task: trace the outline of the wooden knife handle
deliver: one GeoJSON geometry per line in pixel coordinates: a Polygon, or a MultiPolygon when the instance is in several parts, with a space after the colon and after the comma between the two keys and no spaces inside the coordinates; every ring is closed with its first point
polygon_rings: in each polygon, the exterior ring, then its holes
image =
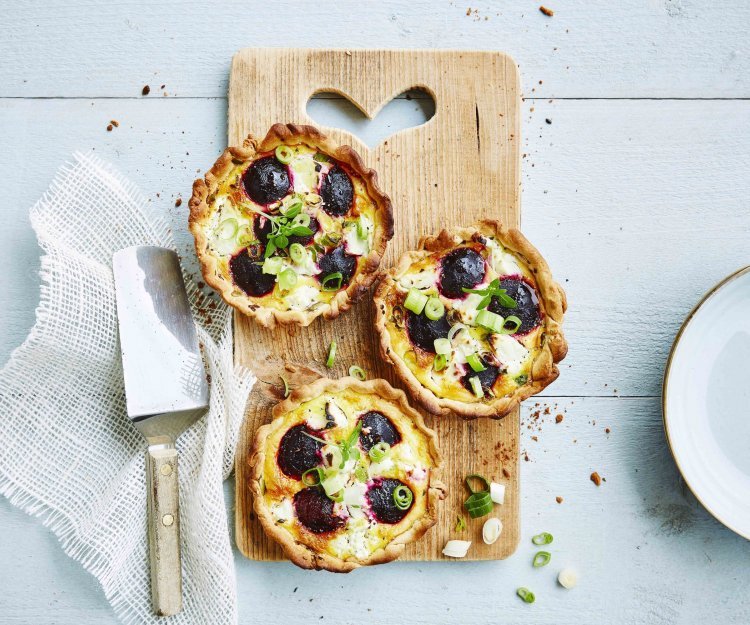
{"type": "Polygon", "coordinates": [[[147,518],[151,579],[152,604],[155,613],[160,616],[174,615],[182,610],[182,592],[179,523],[179,500],[177,464],[178,457],[176,448],[149,447],[146,456],[148,514],[147,518]]]}

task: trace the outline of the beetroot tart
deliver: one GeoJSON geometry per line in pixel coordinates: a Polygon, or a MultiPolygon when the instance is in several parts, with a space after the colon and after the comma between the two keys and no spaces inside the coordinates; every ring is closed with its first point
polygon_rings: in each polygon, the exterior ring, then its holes
{"type": "Polygon", "coordinates": [[[205,280],[220,293],[227,303],[266,326],[273,327],[276,322],[308,325],[319,315],[333,319],[371,285],[393,231],[390,200],[378,189],[375,171],[365,168],[356,152],[349,146],[335,146],[314,127],[276,124],[261,142],[249,136],[243,146],[227,148],[204,178],[194,181],[189,223],[205,280]]]}
{"type": "Polygon", "coordinates": [[[559,373],[556,364],[566,356],[567,346],[561,329],[566,303],[564,291],[553,279],[547,264],[540,254],[518,230],[506,228],[496,221],[483,221],[474,226],[451,233],[444,230],[436,237],[422,238],[417,251],[407,252],[379,284],[375,294],[376,322],[383,356],[395,369],[414,397],[430,412],[441,415],[454,413],[467,418],[504,416],[526,398],[539,392],[556,379],[559,373]]]}
{"type": "Polygon", "coordinates": [[[350,377],[337,380],[322,379],[293,391],[290,397],[274,407],[272,422],[258,429],[251,457],[251,487],[254,497],[254,509],[266,533],[277,541],[291,560],[302,568],[347,572],[357,567],[387,562],[401,556],[406,544],[419,538],[436,522],[438,501],[444,497],[444,486],[436,479],[440,462],[435,433],[426,427],[420,415],[408,405],[404,393],[391,387],[386,381],[377,379],[365,382],[350,377]]]}

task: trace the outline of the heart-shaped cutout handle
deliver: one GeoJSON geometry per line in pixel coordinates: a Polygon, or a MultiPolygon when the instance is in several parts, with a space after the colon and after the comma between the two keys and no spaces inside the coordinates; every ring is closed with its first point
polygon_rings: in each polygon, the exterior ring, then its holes
{"type": "Polygon", "coordinates": [[[317,92],[308,100],[306,108],[307,115],[320,125],[344,130],[355,136],[371,149],[398,132],[422,126],[435,116],[435,101],[431,94],[423,90],[411,89],[402,93],[383,106],[374,118],[369,118],[356,103],[341,93],[330,91],[317,92]]]}

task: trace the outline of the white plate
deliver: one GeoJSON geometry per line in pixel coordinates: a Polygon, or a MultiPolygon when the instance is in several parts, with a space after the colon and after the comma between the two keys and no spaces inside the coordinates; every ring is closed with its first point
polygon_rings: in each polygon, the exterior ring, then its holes
{"type": "Polygon", "coordinates": [[[675,340],[665,373],[663,393],[664,424],[668,441],[678,467],[691,490],[708,511],[723,524],[744,537],[750,539],[750,266],[728,277],[707,294],[686,320],[675,340]]]}

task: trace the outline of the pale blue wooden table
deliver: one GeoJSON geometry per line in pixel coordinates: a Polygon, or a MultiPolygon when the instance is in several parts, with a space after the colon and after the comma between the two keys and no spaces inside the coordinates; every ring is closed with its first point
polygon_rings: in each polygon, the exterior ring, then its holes
{"type": "MultiPolygon", "coordinates": [[[[543,251],[568,292],[570,308],[566,323],[571,349],[560,378],[539,402],[551,408],[538,431],[524,429],[522,473],[522,542],[508,561],[491,563],[395,564],[342,576],[301,571],[288,564],[259,564],[236,556],[241,623],[301,624],[306,622],[416,624],[746,624],[750,622],[750,545],[712,519],[682,485],[663,437],[659,397],[662,371],[673,336],[690,307],[719,279],[749,262],[750,70],[747,29],[750,7],[744,0],[624,0],[620,2],[548,0],[555,17],[541,15],[537,2],[437,2],[433,0],[319,3],[217,2],[53,0],[23,6],[2,0],[0,11],[0,169],[5,199],[0,205],[1,362],[31,328],[38,296],[39,251],[26,214],[72,151],[90,149],[114,163],[175,223],[182,253],[191,254],[185,230],[185,205],[173,207],[226,144],[226,88],[231,54],[243,46],[360,47],[436,47],[498,49],[511,53],[520,65],[525,95],[523,133],[523,230],[543,251]],[[554,533],[553,566],[532,570],[530,536],[543,529],[554,533]],[[579,570],[580,586],[568,593],[555,585],[555,573],[565,564],[579,570]],[[536,590],[536,604],[522,604],[513,592],[521,584],[536,590]],[[594,469],[608,480],[598,489],[587,478],[594,469]],[[565,421],[555,426],[554,415],[565,410],[565,421]],[[105,129],[112,118],[121,124],[110,133],[105,129]]],[[[0,623],[80,625],[117,622],[93,579],[64,555],[49,531],[2,500],[0,513],[0,623]]],[[[422,122],[429,103],[399,98],[372,125],[356,118],[341,100],[321,99],[309,104],[313,117],[325,124],[351,127],[372,143],[398,128],[422,122]]],[[[523,411],[528,423],[533,401],[523,411]]]]}

